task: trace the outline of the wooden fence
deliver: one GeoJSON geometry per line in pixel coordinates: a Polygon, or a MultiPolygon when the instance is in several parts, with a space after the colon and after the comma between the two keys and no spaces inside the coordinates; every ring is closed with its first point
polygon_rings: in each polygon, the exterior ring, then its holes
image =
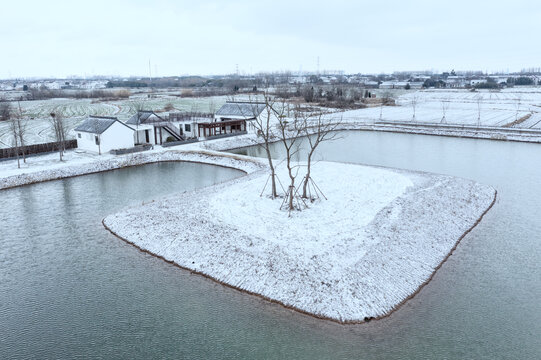
{"type": "MultiPolygon", "coordinates": [[[[28,155],[58,151],[58,142],[52,142],[50,143],[34,144],[25,146],[25,153],[28,155]]],[[[12,158],[16,157],[16,148],[0,148],[0,159],[12,158]]],[[[77,148],[77,140],[67,140],[65,143],[66,149],[70,149],[77,148]]],[[[21,147],[18,154],[22,156],[23,150],[21,147]]]]}

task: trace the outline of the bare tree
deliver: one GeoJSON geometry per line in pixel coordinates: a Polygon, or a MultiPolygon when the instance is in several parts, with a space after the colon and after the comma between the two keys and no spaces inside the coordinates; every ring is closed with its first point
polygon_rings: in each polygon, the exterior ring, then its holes
{"type": "Polygon", "coordinates": [[[413,94],[412,98],[411,99],[410,103],[412,107],[413,114],[412,117],[412,121],[415,121],[416,119],[416,109],[418,102],[418,98],[417,94],[413,94]]]}
{"type": "Polygon", "coordinates": [[[12,108],[9,102],[0,102],[0,121],[9,121],[11,117],[12,108]]]}
{"type": "MultiPolygon", "coordinates": [[[[312,159],[316,149],[322,142],[336,139],[338,134],[335,132],[342,122],[342,119],[336,121],[324,117],[321,111],[315,113],[311,112],[304,113],[300,112],[299,116],[302,120],[300,127],[306,136],[309,147],[307,158],[307,171],[303,181],[303,187],[302,198],[308,199],[312,200],[309,191],[310,183],[314,186],[316,194],[318,190],[317,186],[311,176],[311,167],[312,159]]],[[[299,112],[298,109],[295,111],[299,112]]]]}
{"type": "Polygon", "coordinates": [[[216,105],[214,100],[211,96],[209,99],[208,105],[209,113],[214,114],[216,111],[216,105]]]}
{"type": "Polygon", "coordinates": [[[273,121],[275,100],[265,93],[264,99],[265,109],[260,113],[257,102],[252,102],[252,112],[255,118],[252,122],[258,137],[261,137],[263,141],[258,143],[264,150],[266,154],[270,169],[271,189],[271,198],[273,199],[277,197],[276,172],[271,153],[271,145],[274,140],[275,136],[273,132],[273,121]]]}
{"type": "Polygon", "coordinates": [[[20,158],[21,152],[23,157],[23,162],[26,163],[26,152],[25,143],[26,125],[26,121],[24,120],[22,110],[19,103],[19,109],[14,112],[10,110],[8,119],[9,123],[9,128],[11,135],[13,147],[16,154],[18,168],[20,168],[20,158]]]}
{"type": "Polygon", "coordinates": [[[139,127],[141,116],[141,112],[145,110],[145,104],[144,100],[139,100],[141,101],[133,101],[130,105],[131,109],[135,112],[136,120],[136,128],[135,137],[136,135],[135,142],[137,146],[139,143],[139,127]]]}
{"type": "Polygon", "coordinates": [[[10,115],[9,122],[9,128],[11,136],[12,146],[15,152],[17,161],[18,168],[20,168],[20,152],[19,141],[18,128],[17,124],[16,117],[10,115]]]}
{"type": "Polygon", "coordinates": [[[441,123],[446,123],[446,114],[450,104],[450,99],[449,97],[445,97],[445,98],[441,100],[442,116],[441,123]]]}
{"type": "Polygon", "coordinates": [[[59,111],[50,113],[51,119],[51,125],[53,129],[56,141],[58,145],[59,157],[61,162],[63,160],[63,156],[66,149],[66,142],[67,134],[68,130],[65,123],[63,113],[59,111]]]}
{"type": "Polygon", "coordinates": [[[277,119],[277,124],[279,140],[282,144],[284,148],[286,156],[285,160],[290,182],[283,201],[282,208],[285,204],[286,209],[290,212],[296,209],[300,210],[301,206],[295,185],[295,181],[298,174],[298,165],[295,165],[292,160],[299,150],[299,139],[304,135],[305,131],[302,120],[298,116],[296,112],[293,113],[294,117],[291,117],[291,111],[290,104],[283,100],[279,104],[275,104],[272,109],[277,119]]]}
{"type": "Polygon", "coordinates": [[[18,110],[15,115],[15,119],[17,130],[19,140],[19,144],[22,150],[23,162],[26,163],[26,147],[25,143],[26,135],[26,129],[27,123],[24,117],[23,111],[20,105],[20,102],[18,102],[18,110]]]}

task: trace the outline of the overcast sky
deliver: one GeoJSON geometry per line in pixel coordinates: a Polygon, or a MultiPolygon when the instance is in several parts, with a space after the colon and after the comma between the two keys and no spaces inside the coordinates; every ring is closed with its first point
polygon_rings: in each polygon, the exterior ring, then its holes
{"type": "Polygon", "coordinates": [[[214,1],[132,0],[54,1],[3,1],[0,7],[3,15],[0,24],[0,78],[82,75],[149,75],[149,59],[153,75],[216,74],[234,73],[238,64],[239,72],[248,74],[263,71],[316,71],[318,63],[320,69],[343,70],[348,73],[373,73],[409,70],[451,70],[516,71],[528,67],[541,67],[541,1],[516,0],[512,1],[433,1],[418,0],[388,1],[382,0],[360,1],[331,0],[327,1],[263,0],[214,1]]]}

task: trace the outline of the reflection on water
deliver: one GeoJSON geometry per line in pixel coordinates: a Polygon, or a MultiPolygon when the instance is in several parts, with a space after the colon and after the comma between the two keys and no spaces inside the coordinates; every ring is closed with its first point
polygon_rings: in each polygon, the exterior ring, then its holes
{"type": "MultiPolygon", "coordinates": [[[[373,132],[342,132],[340,141],[321,143],[316,159],[367,164],[441,173],[472,179],[494,186],[498,191],[498,202],[476,229],[462,241],[456,252],[437,274],[432,282],[416,297],[388,319],[363,327],[350,327],[352,337],[342,338],[342,346],[360,349],[363,345],[378,349],[374,354],[382,357],[415,358],[423,357],[468,358],[541,358],[541,312],[538,300],[541,296],[541,222],[538,217],[541,210],[541,167],[537,165],[541,156],[541,145],[532,144],[373,132]],[[359,342],[352,346],[348,341],[359,342]]],[[[235,150],[253,156],[265,156],[259,147],[235,150]]],[[[280,159],[283,155],[280,144],[274,144],[273,156],[280,159]]],[[[301,150],[299,160],[305,156],[301,150]]]]}
{"type": "Polygon", "coordinates": [[[295,358],[432,359],[497,358],[532,359],[541,357],[541,313],[538,300],[541,296],[540,199],[540,145],[397,134],[349,132],[336,142],[322,144],[317,158],[424,170],[472,178],[494,186],[499,192],[498,203],[477,228],[463,240],[455,253],[420,294],[387,319],[356,326],[343,326],[311,318],[230,289],[156,259],[115,238],[102,228],[101,218],[121,208],[238,176],[238,172],[218,167],[177,163],[156,164],[0,191],[0,216],[3,226],[0,239],[0,353],[2,358],[72,358],[76,357],[123,358],[295,358]]]}

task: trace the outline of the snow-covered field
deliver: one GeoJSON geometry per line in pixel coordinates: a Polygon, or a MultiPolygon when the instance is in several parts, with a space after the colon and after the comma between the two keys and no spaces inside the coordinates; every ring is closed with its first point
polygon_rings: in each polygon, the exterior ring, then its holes
{"type": "MultiPolygon", "coordinates": [[[[329,200],[317,200],[302,212],[287,213],[279,210],[281,201],[259,196],[267,179],[267,171],[254,171],[250,175],[225,183],[125,210],[104,219],[104,224],[117,235],[143,249],[228,285],[260,296],[312,315],[344,322],[359,322],[386,315],[414,294],[431,276],[452,250],[459,239],[473,227],[495,199],[495,189],[467,180],[444,176],[346,164],[319,162],[313,168],[314,178],[329,200]]],[[[285,180],[284,168],[278,174],[285,180]]]]}
{"type": "Polygon", "coordinates": [[[443,116],[443,106],[447,106],[444,123],[451,124],[459,124],[478,125],[479,111],[480,106],[480,126],[504,126],[512,123],[518,119],[531,114],[530,119],[516,126],[527,128],[541,128],[541,88],[527,88],[515,87],[496,92],[480,90],[473,92],[466,90],[437,90],[433,89],[407,92],[398,97],[397,106],[383,107],[376,107],[343,112],[344,121],[359,121],[372,122],[380,120],[389,121],[412,121],[413,115],[412,100],[416,99],[415,122],[441,123],[443,116]]]}
{"type": "MultiPolygon", "coordinates": [[[[65,118],[69,129],[73,129],[89,115],[118,117],[122,121],[128,120],[135,112],[134,103],[142,103],[145,109],[153,110],[158,112],[163,110],[170,103],[173,107],[172,112],[179,111],[215,112],[226,100],[225,96],[198,98],[182,98],[171,95],[160,95],[154,98],[134,97],[130,99],[111,101],[102,101],[87,99],[57,99],[15,102],[10,103],[15,110],[20,105],[27,123],[27,144],[41,143],[55,141],[50,121],[50,114],[61,112],[65,118]]],[[[0,122],[0,147],[11,147],[11,136],[9,132],[9,123],[0,122]]],[[[74,138],[74,134],[70,134],[70,138],[74,138]]]]}
{"type": "MultiPolygon", "coordinates": [[[[479,105],[481,109],[480,126],[503,126],[511,124],[519,118],[530,117],[515,127],[541,129],[541,88],[529,87],[516,87],[495,92],[490,91],[444,90],[401,91],[397,101],[397,106],[376,107],[347,111],[333,116],[343,117],[344,122],[373,123],[380,120],[387,121],[412,121],[413,114],[412,99],[416,98],[415,122],[441,123],[443,115],[442,105],[446,104],[445,124],[461,124],[478,125],[479,105]]],[[[19,102],[27,122],[27,143],[30,144],[54,141],[49,113],[62,111],[70,129],[74,128],[89,115],[114,116],[124,121],[135,113],[134,104],[142,102],[147,110],[161,111],[170,103],[173,107],[173,111],[190,111],[215,112],[228,98],[224,96],[193,98],[182,98],[168,92],[159,94],[152,98],[146,98],[146,94],[133,95],[131,99],[112,101],[100,101],[88,99],[55,99],[19,102]]],[[[0,147],[11,147],[9,124],[0,122],[0,147]]],[[[13,102],[12,107],[18,107],[18,103],[13,102]]]]}

